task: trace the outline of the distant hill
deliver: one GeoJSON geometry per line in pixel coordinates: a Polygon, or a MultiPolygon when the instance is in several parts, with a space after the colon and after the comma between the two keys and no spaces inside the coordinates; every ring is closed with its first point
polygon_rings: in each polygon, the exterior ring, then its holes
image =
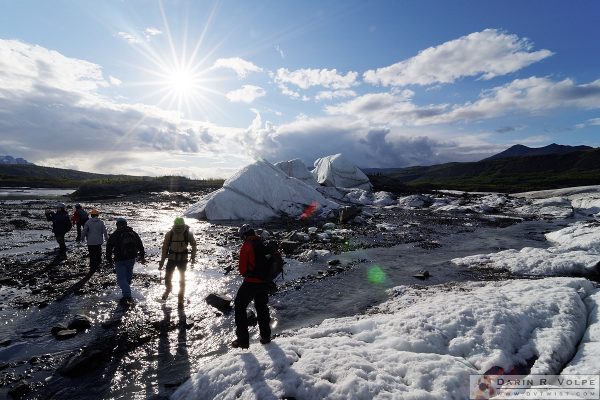
{"type": "Polygon", "coordinates": [[[371,169],[369,177],[377,190],[393,190],[395,186],[400,191],[406,190],[410,191],[432,189],[449,189],[471,191],[489,191],[512,192],[549,189],[573,186],[600,184],[600,149],[583,150],[557,154],[534,155],[482,160],[478,162],[460,163],[449,163],[424,167],[413,167],[375,172],[371,169]]]}
{"type": "Polygon", "coordinates": [[[169,190],[170,191],[197,191],[209,188],[217,188],[222,186],[223,180],[219,179],[197,180],[176,176],[150,177],[146,176],[112,175],[100,174],[66,169],[46,167],[29,164],[24,165],[18,164],[0,164],[0,186],[11,187],[41,187],[64,188],[77,188],[74,196],[79,198],[108,197],[125,194],[140,193],[169,190]]]}
{"type": "Polygon", "coordinates": [[[31,164],[26,160],[22,158],[15,158],[11,156],[7,155],[3,156],[0,156],[0,165],[12,165],[10,164],[24,165],[31,164]]]}
{"type": "Polygon", "coordinates": [[[505,158],[527,156],[533,156],[557,154],[565,154],[573,152],[591,150],[594,148],[592,147],[583,145],[577,146],[559,145],[555,143],[550,144],[550,145],[538,148],[533,148],[519,144],[513,146],[502,152],[487,158],[483,160],[493,160],[505,158]]]}

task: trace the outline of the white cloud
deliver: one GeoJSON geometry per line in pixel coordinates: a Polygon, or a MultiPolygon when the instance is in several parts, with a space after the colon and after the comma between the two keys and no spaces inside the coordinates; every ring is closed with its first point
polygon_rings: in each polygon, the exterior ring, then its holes
{"type": "MultiPolygon", "coordinates": [[[[157,152],[176,153],[193,153],[197,155],[219,154],[226,157],[230,154],[243,154],[236,137],[242,130],[238,128],[219,127],[209,123],[184,119],[179,113],[166,111],[156,107],[140,104],[124,104],[113,101],[99,94],[99,90],[108,86],[110,79],[103,79],[101,67],[90,62],[66,57],[55,51],[13,40],[0,40],[0,134],[2,147],[10,153],[15,150],[32,160],[58,159],[63,154],[85,154],[89,159],[98,160],[117,152],[154,154],[155,159],[157,152]]],[[[106,165],[97,171],[106,170],[106,165]]]]}
{"type": "Polygon", "coordinates": [[[282,59],[285,59],[285,54],[284,52],[279,45],[275,45],[275,49],[278,53],[282,59]]]}
{"type": "Polygon", "coordinates": [[[533,114],[541,114],[549,110],[573,108],[580,109],[600,109],[600,79],[586,84],[576,84],[572,79],[567,79],[557,82],[552,81],[547,78],[531,77],[531,78],[515,80],[503,86],[497,87],[483,93],[478,101],[454,107],[446,113],[432,116],[424,122],[433,123],[442,123],[492,118],[507,114],[509,112],[521,112],[533,114]]]}
{"type": "Polygon", "coordinates": [[[262,97],[266,95],[266,91],[262,88],[257,86],[251,85],[243,85],[242,88],[227,93],[226,97],[232,102],[238,102],[251,103],[258,98],[262,97]]]}
{"type": "Polygon", "coordinates": [[[442,44],[438,46],[427,48],[414,57],[397,63],[390,66],[364,72],[364,80],[371,84],[387,86],[401,86],[414,84],[421,85],[429,85],[439,83],[451,83],[462,77],[475,76],[484,79],[488,79],[513,72],[553,55],[552,51],[546,50],[532,51],[533,46],[529,40],[511,34],[507,34],[494,29],[487,29],[480,32],[476,32],[442,44]]]}
{"type": "Polygon", "coordinates": [[[403,91],[397,94],[389,93],[374,93],[361,96],[347,102],[325,107],[325,111],[331,115],[347,115],[366,119],[374,123],[387,125],[410,126],[463,122],[493,118],[505,115],[510,112],[520,112],[528,114],[541,114],[549,110],[570,108],[587,109],[600,109],[600,80],[585,84],[577,85],[570,78],[555,83],[547,78],[532,77],[527,79],[520,79],[484,92],[477,101],[453,106],[449,104],[416,105],[411,98],[414,93],[403,91]]]}
{"type": "Polygon", "coordinates": [[[251,72],[261,72],[263,69],[250,62],[238,57],[231,58],[221,58],[217,60],[212,67],[214,69],[219,69],[221,68],[230,69],[234,71],[240,79],[244,78],[251,72]]]}
{"type": "Polygon", "coordinates": [[[148,37],[150,37],[160,35],[162,35],[163,32],[160,29],[152,27],[148,27],[144,31],[148,39],[148,37]]]}
{"type": "Polygon", "coordinates": [[[357,95],[355,91],[344,89],[346,90],[328,91],[321,91],[315,96],[315,100],[318,101],[330,100],[350,97],[354,97],[357,95]]]}
{"type": "Polygon", "coordinates": [[[276,71],[274,79],[277,84],[292,84],[302,89],[307,89],[313,86],[321,86],[333,89],[347,89],[355,85],[358,73],[351,71],[344,75],[338,74],[336,69],[329,70],[327,69],[302,69],[291,71],[285,68],[281,68],[276,71]]]}
{"type": "Polygon", "coordinates": [[[109,76],[109,81],[112,86],[121,86],[122,82],[122,81],[117,78],[113,76],[109,76]]]}
{"type": "Polygon", "coordinates": [[[140,42],[142,41],[132,34],[127,32],[125,32],[121,31],[117,33],[117,37],[118,36],[125,40],[129,43],[131,44],[135,44],[142,43],[140,42]]]}

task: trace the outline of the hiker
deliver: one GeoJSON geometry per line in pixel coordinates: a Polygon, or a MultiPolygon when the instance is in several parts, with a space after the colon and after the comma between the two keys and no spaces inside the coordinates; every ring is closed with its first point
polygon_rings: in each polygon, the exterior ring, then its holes
{"type": "Polygon", "coordinates": [[[237,339],[232,342],[232,347],[237,348],[249,348],[249,336],[247,318],[247,307],[253,299],[255,309],[256,309],[260,335],[260,343],[265,344],[269,343],[271,339],[270,318],[268,306],[268,299],[271,283],[261,278],[254,276],[253,271],[256,264],[256,260],[253,242],[262,240],[256,235],[254,230],[247,223],[240,227],[239,232],[240,236],[244,242],[240,250],[238,269],[244,280],[237,293],[234,301],[236,332],[237,339]]]}
{"type": "Polygon", "coordinates": [[[60,256],[66,259],[66,252],[65,235],[72,227],[69,217],[68,213],[66,211],[66,207],[64,203],[58,203],[56,206],[56,212],[54,212],[46,209],[45,213],[47,220],[52,222],[52,231],[59,246],[60,256]]]}
{"type": "Polygon", "coordinates": [[[166,288],[161,300],[166,300],[172,289],[172,277],[176,266],[179,272],[179,285],[178,302],[179,306],[183,306],[184,302],[185,282],[185,273],[188,261],[188,245],[191,245],[191,264],[194,264],[197,250],[197,243],[192,233],[182,217],[177,217],[174,221],[174,226],[165,235],[162,247],[162,255],[159,264],[159,270],[163,268],[165,259],[168,259],[166,267],[165,282],[166,288]]]}
{"type": "Polygon", "coordinates": [[[114,264],[117,278],[117,282],[122,291],[121,303],[128,303],[132,301],[130,284],[131,285],[133,274],[133,267],[138,256],[141,263],[145,264],[144,254],[145,254],[142,242],[138,234],[131,228],[127,226],[127,220],[119,217],[116,221],[116,229],[109,237],[107,241],[106,252],[106,259],[111,265],[113,262],[113,252],[114,254],[114,264]]]}
{"type": "Polygon", "coordinates": [[[76,226],[77,230],[76,242],[80,242],[81,238],[82,228],[89,219],[88,214],[83,208],[80,203],[75,205],[75,210],[71,218],[71,223],[76,226]]]}
{"type": "Polygon", "coordinates": [[[97,209],[93,209],[89,212],[91,217],[84,225],[82,237],[87,242],[90,261],[90,271],[96,271],[100,265],[102,260],[102,245],[104,240],[108,240],[108,236],[106,227],[103,221],[99,219],[99,213],[97,209]]]}

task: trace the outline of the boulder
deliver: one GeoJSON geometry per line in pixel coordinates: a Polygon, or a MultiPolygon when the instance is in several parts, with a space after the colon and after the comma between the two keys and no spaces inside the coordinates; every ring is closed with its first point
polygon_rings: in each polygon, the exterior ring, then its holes
{"type": "Polygon", "coordinates": [[[185,211],[185,216],[212,221],[241,220],[252,221],[263,221],[278,217],[287,217],[298,218],[303,215],[308,208],[313,207],[314,214],[321,216],[327,215],[330,211],[339,208],[338,204],[326,198],[314,188],[295,178],[289,176],[279,168],[262,159],[245,167],[226,180],[222,188],[209,194],[185,211]]]}
{"type": "Polygon", "coordinates": [[[227,295],[211,293],[205,299],[208,304],[213,307],[223,312],[227,312],[231,311],[232,307],[231,305],[232,299],[227,295]]]}
{"type": "Polygon", "coordinates": [[[339,216],[339,222],[341,223],[345,223],[353,219],[361,213],[361,209],[359,207],[353,206],[345,206],[340,209],[339,216]]]}
{"type": "Polygon", "coordinates": [[[336,154],[317,159],[314,164],[314,168],[311,174],[320,185],[343,188],[356,188],[371,191],[372,186],[367,176],[355,165],[340,154],[336,154]]]}
{"type": "Polygon", "coordinates": [[[98,349],[84,349],[81,353],[74,356],[67,360],[63,366],[58,370],[61,375],[68,376],[79,376],[94,370],[100,366],[105,356],[111,356],[103,351],[98,349]]]}
{"type": "Polygon", "coordinates": [[[0,338],[0,347],[5,347],[11,344],[12,342],[12,340],[7,338],[0,338]]]}
{"type": "Polygon", "coordinates": [[[22,398],[30,392],[32,391],[31,386],[29,382],[23,380],[23,381],[20,382],[14,387],[8,391],[8,395],[14,399],[20,399],[22,398]]]}
{"type": "Polygon", "coordinates": [[[82,314],[77,314],[71,321],[68,325],[68,329],[74,329],[79,331],[88,329],[92,326],[92,322],[91,318],[87,316],[82,314]]]}
{"type": "Polygon", "coordinates": [[[71,338],[77,335],[77,333],[78,333],[76,329],[65,329],[57,332],[54,336],[55,336],[57,340],[63,340],[71,338]]]}
{"type": "Polygon", "coordinates": [[[284,240],[280,242],[280,247],[284,253],[288,254],[292,254],[296,252],[296,251],[300,245],[300,243],[296,241],[288,240],[284,240]]]}

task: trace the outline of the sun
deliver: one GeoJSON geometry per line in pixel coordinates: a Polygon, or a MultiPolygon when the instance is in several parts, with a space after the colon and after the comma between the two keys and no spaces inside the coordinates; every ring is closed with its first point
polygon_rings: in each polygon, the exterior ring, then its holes
{"type": "Polygon", "coordinates": [[[195,91],[200,89],[199,84],[199,79],[195,76],[191,70],[182,68],[176,68],[166,74],[165,84],[169,89],[173,95],[187,97],[195,91]]]}

